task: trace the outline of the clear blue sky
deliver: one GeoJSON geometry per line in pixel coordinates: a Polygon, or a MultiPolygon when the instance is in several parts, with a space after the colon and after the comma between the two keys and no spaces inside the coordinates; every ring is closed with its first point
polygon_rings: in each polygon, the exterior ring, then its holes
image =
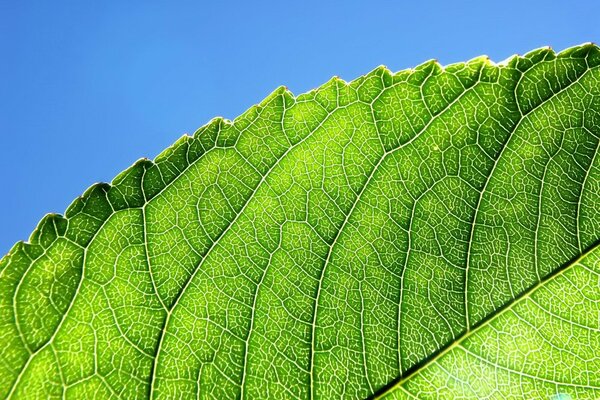
{"type": "Polygon", "coordinates": [[[0,208],[3,216],[0,225],[0,257],[18,240],[26,239],[46,212],[61,212],[93,182],[108,181],[140,157],[153,157],[185,133],[191,133],[216,115],[232,119],[263,98],[279,85],[286,85],[293,93],[301,93],[325,83],[333,74],[349,81],[384,63],[392,70],[406,69],[434,57],[444,65],[486,54],[497,61],[547,44],[558,50],[583,42],[600,40],[600,1],[456,1],[366,2],[286,1],[263,2],[173,1],[72,1],[0,1],[0,208]]]}

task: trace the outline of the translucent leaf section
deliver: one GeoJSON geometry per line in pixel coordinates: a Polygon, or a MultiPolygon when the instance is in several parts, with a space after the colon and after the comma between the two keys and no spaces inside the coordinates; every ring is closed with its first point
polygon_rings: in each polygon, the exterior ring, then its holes
{"type": "Polygon", "coordinates": [[[295,97],[283,87],[233,121],[215,119],[191,136],[184,136],[153,161],[141,160],[107,184],[94,185],[62,215],[48,215],[25,243],[19,243],[0,262],[0,398],[301,398],[363,398],[373,396],[527,398],[554,395],[595,398],[598,394],[598,303],[600,288],[596,246],[600,238],[600,49],[588,43],[558,53],[542,48],[497,65],[482,57],[444,67],[430,61],[410,70],[393,73],[382,67],[349,83],[335,78],[316,90],[295,97]]]}
{"type": "Polygon", "coordinates": [[[390,390],[385,399],[430,399],[437,398],[490,399],[536,398],[543,399],[596,399],[600,397],[600,322],[600,246],[596,248],[579,260],[535,287],[499,313],[450,347],[442,354],[436,357],[413,375],[406,378],[390,390]]]}

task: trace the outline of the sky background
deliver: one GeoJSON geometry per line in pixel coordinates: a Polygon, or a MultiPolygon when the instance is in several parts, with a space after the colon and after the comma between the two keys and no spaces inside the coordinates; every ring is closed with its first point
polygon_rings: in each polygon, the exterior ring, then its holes
{"type": "Polygon", "coordinates": [[[558,50],[585,42],[600,41],[600,1],[456,1],[366,2],[286,1],[265,2],[169,1],[88,1],[0,1],[0,211],[0,258],[17,240],[26,240],[46,212],[61,212],[93,182],[108,181],[141,157],[153,158],[185,133],[191,133],[217,115],[233,119],[282,84],[298,95],[322,84],[335,75],[349,81],[383,64],[395,71],[415,66],[434,57],[444,65],[486,54],[496,61],[546,45],[558,50]]]}

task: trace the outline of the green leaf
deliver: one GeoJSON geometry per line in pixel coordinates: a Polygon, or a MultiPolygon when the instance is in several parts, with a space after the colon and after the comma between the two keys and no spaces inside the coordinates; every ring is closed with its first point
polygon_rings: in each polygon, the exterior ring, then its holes
{"type": "Polygon", "coordinates": [[[484,57],[443,67],[433,61],[393,74],[383,66],[347,84],[336,77],[318,89],[295,97],[283,87],[232,122],[217,118],[190,137],[184,136],[153,161],[141,160],[107,184],[94,185],[61,215],[46,215],[26,243],[18,243],[0,262],[0,398],[359,398],[388,395],[403,398],[597,398],[600,394],[600,248],[600,131],[600,48],[588,43],[556,53],[545,47],[496,65],[484,57]]]}

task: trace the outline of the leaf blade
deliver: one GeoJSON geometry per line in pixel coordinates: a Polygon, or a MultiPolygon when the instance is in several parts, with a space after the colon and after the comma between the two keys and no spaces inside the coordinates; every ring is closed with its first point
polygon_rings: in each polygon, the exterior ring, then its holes
{"type": "Polygon", "coordinates": [[[143,159],[108,185],[95,186],[68,208],[65,218],[53,215],[42,222],[28,244],[19,244],[0,263],[1,347],[0,394],[7,397],[97,394],[101,397],[169,397],[174,395],[228,397],[365,397],[384,387],[521,293],[598,239],[598,135],[597,131],[599,48],[586,44],[555,54],[549,49],[539,49],[499,67],[482,58],[442,68],[433,61],[395,75],[382,67],[348,84],[335,78],[316,91],[295,97],[282,87],[232,123],[216,119],[192,137],[183,138],[152,162],[143,159]]]}

